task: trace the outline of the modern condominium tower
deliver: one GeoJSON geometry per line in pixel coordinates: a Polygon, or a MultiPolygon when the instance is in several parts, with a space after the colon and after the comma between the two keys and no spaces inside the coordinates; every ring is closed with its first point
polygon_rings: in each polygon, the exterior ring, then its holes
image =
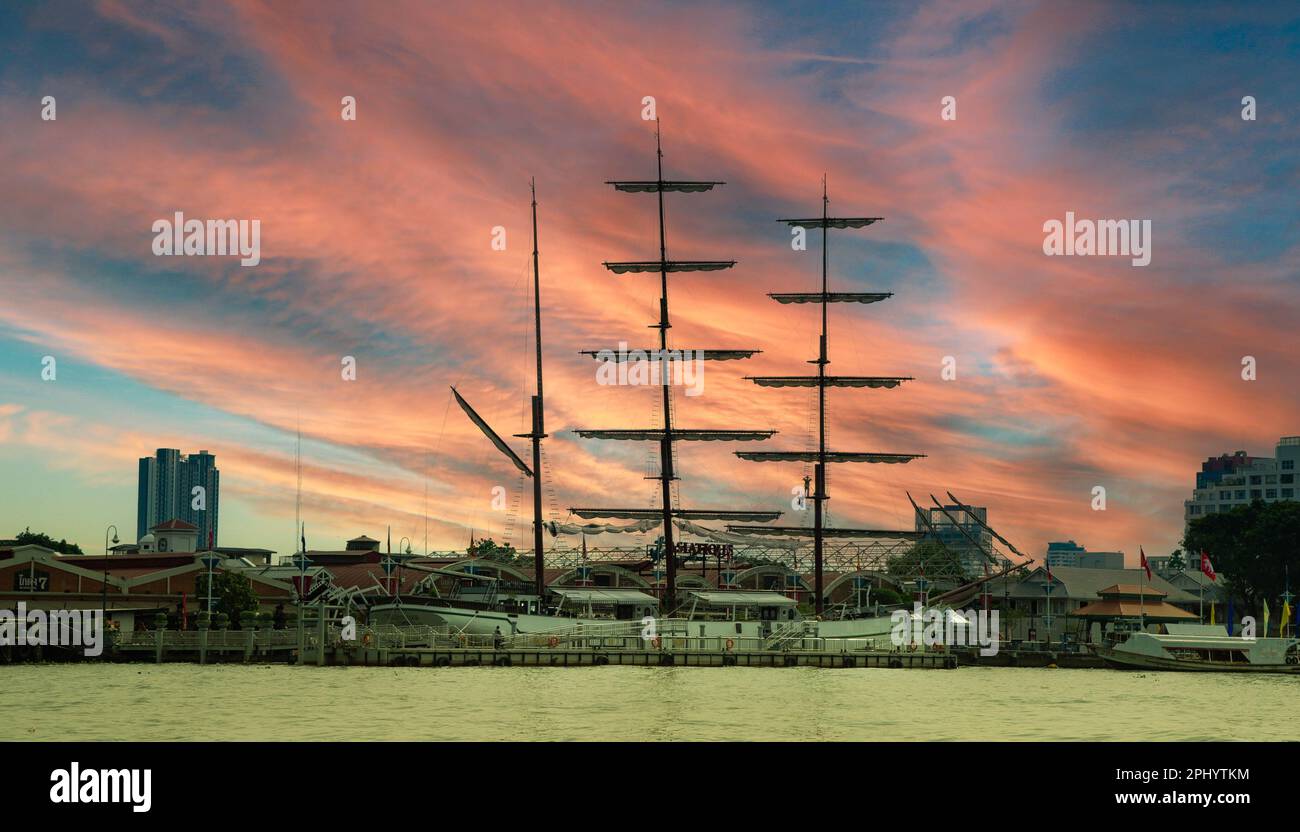
{"type": "Polygon", "coordinates": [[[147,534],[155,524],[180,518],[199,527],[197,545],[200,550],[219,544],[218,528],[220,475],[215,463],[215,456],[203,449],[196,454],[183,455],[176,449],[160,448],[153,457],[139,458],[137,540],[147,534]]]}

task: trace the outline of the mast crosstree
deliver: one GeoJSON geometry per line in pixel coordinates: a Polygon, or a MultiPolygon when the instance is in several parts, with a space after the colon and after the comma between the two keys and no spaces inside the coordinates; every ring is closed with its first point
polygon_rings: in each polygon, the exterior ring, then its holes
{"type": "MultiPolygon", "coordinates": [[[[659,259],[643,261],[607,261],[602,264],[615,275],[660,273],[659,321],[649,327],[659,332],[658,350],[637,351],[631,359],[625,351],[589,350],[582,352],[599,360],[646,360],[659,362],[663,420],[662,427],[649,429],[585,429],[576,431],[582,438],[653,441],[660,447],[660,472],[661,506],[656,513],[662,520],[666,563],[664,607],[670,610],[675,606],[676,584],[676,566],[674,520],[704,519],[765,521],[778,518],[781,513],[772,511],[695,510],[673,509],[672,484],[676,477],[674,471],[674,441],[761,441],[771,437],[776,431],[758,430],[696,430],[676,428],[673,423],[670,360],[682,360],[684,353],[668,350],[668,331],[672,326],[669,314],[668,273],[721,271],[736,266],[736,260],[670,260],[667,255],[664,193],[706,193],[726,183],[709,180],[667,180],[663,174],[663,156],[659,126],[656,121],[656,180],[607,180],[616,191],[627,193],[653,193],[657,196],[659,259]]],[[[646,518],[655,510],[629,509],[587,509],[573,509],[579,516],[600,517],[646,518]]],[[[691,352],[691,357],[707,360],[732,360],[750,358],[758,350],[699,350],[691,352]]]]}
{"type": "Polygon", "coordinates": [[[888,292],[830,292],[828,277],[828,230],[863,229],[883,219],[879,217],[831,217],[825,179],[823,179],[822,217],[777,220],[792,227],[822,230],[821,291],[817,293],[772,293],[768,296],[783,304],[818,303],[821,307],[821,326],[818,358],[809,362],[817,366],[817,376],[765,376],[748,378],[761,387],[816,387],[818,391],[818,446],[816,451],[737,451],[736,456],[749,461],[798,461],[814,463],[814,527],[751,527],[731,525],[728,530],[738,533],[814,537],[814,588],[816,613],[823,613],[824,537],[896,537],[914,540],[915,532],[862,529],[826,529],[823,503],[829,499],[826,487],[826,464],[831,463],[870,463],[899,464],[925,457],[921,454],[828,451],[826,445],[826,389],[833,387],[892,389],[913,378],[901,376],[832,376],[825,373],[830,361],[828,354],[828,306],[832,303],[876,303],[893,296],[888,292]]]}

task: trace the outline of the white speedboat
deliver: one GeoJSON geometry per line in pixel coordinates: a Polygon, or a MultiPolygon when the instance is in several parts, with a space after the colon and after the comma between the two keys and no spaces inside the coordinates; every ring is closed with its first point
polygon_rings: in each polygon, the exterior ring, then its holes
{"type": "Polygon", "coordinates": [[[1097,654],[1111,666],[1130,669],[1215,672],[1300,673],[1300,640],[1289,638],[1246,638],[1228,635],[1225,628],[1198,624],[1183,625],[1168,624],[1166,633],[1134,632],[1106,642],[1096,648],[1097,654]]]}

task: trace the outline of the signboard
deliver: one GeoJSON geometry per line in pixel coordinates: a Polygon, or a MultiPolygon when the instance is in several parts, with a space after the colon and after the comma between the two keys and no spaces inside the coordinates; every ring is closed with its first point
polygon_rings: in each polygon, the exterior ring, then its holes
{"type": "Polygon", "coordinates": [[[730,561],[734,554],[734,544],[690,543],[674,542],[674,553],[679,556],[685,556],[689,559],[710,558],[719,558],[730,561]]]}
{"type": "Polygon", "coordinates": [[[14,574],[14,590],[20,592],[50,592],[50,575],[48,571],[38,570],[23,570],[14,574]]]}

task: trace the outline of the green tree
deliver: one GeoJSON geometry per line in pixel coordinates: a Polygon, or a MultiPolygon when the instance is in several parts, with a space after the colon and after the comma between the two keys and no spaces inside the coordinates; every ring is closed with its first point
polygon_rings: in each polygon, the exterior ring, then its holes
{"type": "MultiPolygon", "coordinates": [[[[257,610],[259,605],[250,580],[242,574],[222,570],[213,573],[213,613],[226,613],[232,623],[240,621],[241,613],[246,610],[257,610]]],[[[208,573],[203,571],[196,582],[196,596],[206,602],[208,592],[207,587],[208,573]]]]}
{"type": "Polygon", "coordinates": [[[1230,594],[1246,603],[1250,609],[1260,612],[1264,598],[1275,608],[1277,598],[1284,590],[1288,572],[1300,577],[1300,502],[1286,501],[1271,503],[1256,500],[1250,504],[1237,507],[1231,511],[1207,515],[1191,521],[1182,548],[1194,557],[1203,550],[1208,554],[1215,569],[1230,594]]]}
{"type": "Polygon", "coordinates": [[[1171,554],[1168,563],[1168,569],[1171,571],[1183,571],[1186,567],[1186,563],[1181,549],[1175,549],[1171,554]]]}
{"type": "Polygon", "coordinates": [[[510,545],[500,546],[491,538],[484,538],[477,541],[466,549],[467,553],[470,557],[476,557],[503,563],[510,563],[517,559],[517,553],[514,547],[510,545]]]}
{"type": "Polygon", "coordinates": [[[63,539],[56,541],[48,535],[43,533],[32,533],[29,527],[15,537],[15,544],[20,545],[39,545],[63,554],[77,555],[84,554],[79,545],[70,543],[63,539]]]}

